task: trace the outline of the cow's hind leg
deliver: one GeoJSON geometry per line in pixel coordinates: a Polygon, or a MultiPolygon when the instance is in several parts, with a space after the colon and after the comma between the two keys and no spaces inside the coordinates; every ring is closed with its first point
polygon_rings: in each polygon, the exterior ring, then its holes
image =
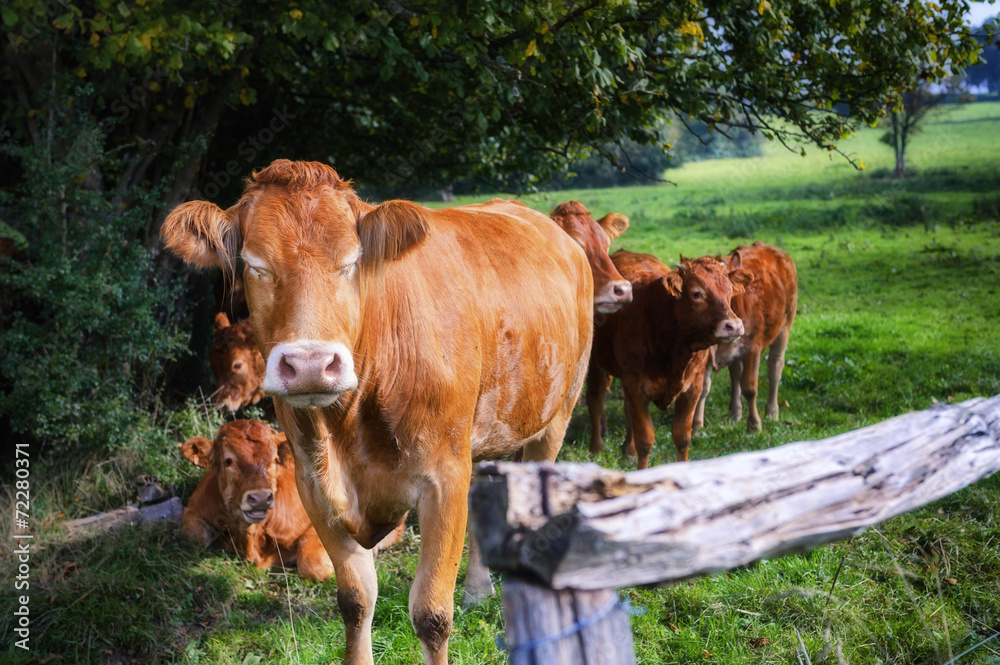
{"type": "Polygon", "coordinates": [[[710,391],[712,383],[712,374],[713,372],[711,362],[705,368],[701,392],[696,405],[694,412],[692,427],[693,434],[697,435],[703,429],[705,420],[705,409],[708,395],[710,391]]]}
{"type": "Polygon", "coordinates": [[[464,587],[462,604],[466,607],[474,607],[484,602],[488,598],[493,596],[495,592],[489,570],[483,563],[478,542],[475,536],[472,520],[468,523],[468,547],[469,553],[464,587]]]}
{"type": "Polygon", "coordinates": [[[453,620],[454,590],[463,547],[468,511],[468,494],[472,460],[466,459],[439,466],[440,473],[422,492],[417,507],[421,533],[421,549],[416,572],[409,596],[409,608],[411,621],[422,647],[426,665],[447,665],[448,641],[453,620]]]}
{"type": "Polygon", "coordinates": [[[778,392],[785,360],[785,355],[789,339],[790,328],[785,327],[769,347],[768,367],[769,394],[765,412],[765,416],[770,419],[777,420],[779,416],[778,392]]]}

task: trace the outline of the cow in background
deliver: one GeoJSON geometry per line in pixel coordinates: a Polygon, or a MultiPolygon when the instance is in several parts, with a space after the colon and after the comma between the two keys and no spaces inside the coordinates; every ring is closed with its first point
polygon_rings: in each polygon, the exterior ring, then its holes
{"type": "MultiPolygon", "coordinates": [[[[797,275],[794,263],[784,251],[758,241],[752,245],[735,248],[725,260],[730,269],[744,269],[753,275],[753,280],[744,291],[733,296],[731,307],[744,324],[744,335],[737,339],[719,344],[713,349],[712,360],[713,370],[729,367],[731,381],[730,418],[737,422],[742,418],[741,394],[746,400],[748,409],[747,432],[760,432],[762,425],[756,403],[760,360],[764,347],[770,347],[767,361],[769,392],[765,414],[767,418],[777,420],[779,413],[778,392],[790,331],[797,309],[797,275]]],[[[703,424],[705,403],[711,386],[711,371],[707,371],[695,418],[696,423],[703,424]]]]}
{"type": "Polygon", "coordinates": [[[586,206],[576,201],[568,201],[557,206],[550,212],[550,217],[582,247],[586,253],[594,279],[594,314],[608,314],[618,310],[633,299],[631,285],[617,270],[608,255],[611,241],[621,235],[629,226],[628,216],[617,213],[610,213],[597,221],[592,218],[586,206]]]}
{"type": "Polygon", "coordinates": [[[243,407],[258,404],[264,396],[262,387],[265,371],[265,363],[258,349],[252,327],[248,318],[231,325],[225,312],[219,312],[214,319],[215,341],[210,353],[210,364],[217,383],[217,388],[213,395],[213,405],[222,412],[234,412],[243,407]]]}
{"type": "Polygon", "coordinates": [[[674,404],[672,435],[678,461],[687,461],[695,411],[700,395],[711,345],[738,338],[743,332],[743,325],[730,306],[733,294],[741,292],[753,277],[743,269],[730,270],[720,259],[709,257],[690,260],[681,256],[681,264],[673,271],[653,256],[620,250],[610,257],[618,270],[633,286],[633,301],[596,326],[587,384],[587,401],[591,425],[591,454],[604,450],[601,427],[605,395],[612,376],[620,377],[623,386],[627,430],[622,454],[638,457],[638,469],[646,469],[656,433],[648,412],[648,404],[651,400],[663,411],[674,404]]]}
{"type": "Polygon", "coordinates": [[[252,321],[266,364],[264,390],[274,396],[277,415],[293,449],[300,496],[336,568],[338,606],[346,626],[345,664],[373,663],[371,632],[378,578],[369,551],[417,506],[422,543],[409,601],[410,616],[427,664],[447,665],[456,579],[462,555],[473,461],[503,457],[523,448],[526,461],[555,458],[585,378],[593,330],[593,278],[584,250],[548,217],[517,202],[502,201],[433,210],[400,200],[373,206],[361,200],[346,181],[324,163],[277,160],[249,180],[241,200],[226,211],[207,201],[187,202],[169,214],[160,233],[168,247],[193,266],[229,266],[238,255],[243,258],[245,287],[252,321]]]}
{"type": "Polygon", "coordinates": [[[307,579],[322,580],[332,576],[333,565],[304,509],[295,485],[295,462],[285,437],[260,421],[236,420],[222,426],[213,441],[200,437],[191,438],[179,445],[183,455],[195,465],[207,469],[183,511],[180,534],[186,540],[207,546],[213,544],[230,547],[261,569],[296,563],[300,574],[307,579]]]}

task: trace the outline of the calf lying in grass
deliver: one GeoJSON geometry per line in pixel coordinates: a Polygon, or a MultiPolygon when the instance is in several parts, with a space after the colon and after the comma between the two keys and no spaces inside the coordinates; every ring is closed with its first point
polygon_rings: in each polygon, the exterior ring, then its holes
{"type": "Polygon", "coordinates": [[[218,431],[214,442],[202,437],[195,437],[179,445],[184,456],[196,465],[208,470],[193,493],[182,515],[181,536],[190,541],[204,545],[216,544],[234,549],[252,563],[263,569],[278,565],[296,563],[300,574],[307,579],[322,580],[333,575],[332,563],[304,509],[295,485],[293,456],[284,435],[258,421],[238,420],[226,424],[218,431]]]}

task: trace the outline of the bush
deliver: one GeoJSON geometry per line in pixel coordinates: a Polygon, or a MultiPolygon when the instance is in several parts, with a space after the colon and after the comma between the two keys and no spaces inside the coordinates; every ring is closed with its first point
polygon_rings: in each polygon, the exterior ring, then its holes
{"type": "Polygon", "coordinates": [[[6,140],[0,148],[5,155],[21,163],[23,180],[0,193],[0,214],[24,247],[0,269],[0,293],[5,301],[0,326],[0,412],[16,435],[27,442],[45,442],[49,450],[62,451],[74,446],[114,448],[127,442],[131,431],[147,417],[144,413],[156,391],[164,362],[177,356],[184,347],[169,307],[177,295],[165,281],[158,281],[152,253],[140,240],[155,207],[155,193],[117,193],[98,191],[91,176],[106,162],[100,133],[91,121],[72,114],[73,104],[51,104],[58,117],[47,119],[53,129],[52,138],[24,148],[6,140]]]}

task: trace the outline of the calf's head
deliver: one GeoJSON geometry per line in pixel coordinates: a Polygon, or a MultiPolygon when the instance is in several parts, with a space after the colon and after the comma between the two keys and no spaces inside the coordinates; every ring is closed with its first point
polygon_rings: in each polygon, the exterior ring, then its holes
{"type": "Polygon", "coordinates": [[[227,512],[234,518],[241,518],[249,524],[264,522],[274,505],[278,474],[284,466],[294,468],[291,450],[283,434],[278,433],[260,421],[237,420],[226,424],[217,432],[214,442],[202,437],[192,438],[180,445],[182,453],[195,465],[215,471],[227,512]]]}
{"type": "Polygon", "coordinates": [[[354,356],[361,331],[363,294],[386,262],[394,260],[422,241],[428,230],[423,208],[409,202],[392,201],[373,207],[361,201],[347,182],[325,163],[278,160],[249,179],[240,202],[225,211],[206,201],[184,203],[167,216],[160,234],[166,245],[188,263],[201,267],[218,266],[231,270],[237,255],[245,261],[244,286],[252,324],[265,360],[264,391],[297,408],[330,406],[343,393],[358,387],[354,356]]]}
{"type": "Polygon", "coordinates": [[[217,383],[217,388],[213,396],[213,402],[216,408],[224,412],[233,412],[244,406],[260,402],[265,367],[263,359],[257,347],[253,331],[248,319],[231,325],[226,313],[218,313],[215,318],[215,341],[210,354],[210,364],[217,383]]]}
{"type": "Polygon", "coordinates": [[[616,213],[610,213],[598,221],[594,220],[585,206],[575,200],[559,204],[550,214],[551,218],[585,250],[594,278],[594,311],[603,314],[613,313],[632,300],[632,288],[630,282],[622,277],[608,255],[611,240],[621,235],[628,227],[629,221],[626,216],[616,213]]]}
{"type": "Polygon", "coordinates": [[[693,345],[694,349],[705,349],[715,344],[734,340],[744,334],[744,324],[731,309],[732,296],[743,292],[746,285],[752,282],[752,274],[743,269],[730,270],[726,264],[716,257],[703,257],[696,259],[687,259],[681,254],[681,262],[676,269],[663,277],[661,281],[669,296],[677,300],[679,314],[694,334],[693,345]]]}

